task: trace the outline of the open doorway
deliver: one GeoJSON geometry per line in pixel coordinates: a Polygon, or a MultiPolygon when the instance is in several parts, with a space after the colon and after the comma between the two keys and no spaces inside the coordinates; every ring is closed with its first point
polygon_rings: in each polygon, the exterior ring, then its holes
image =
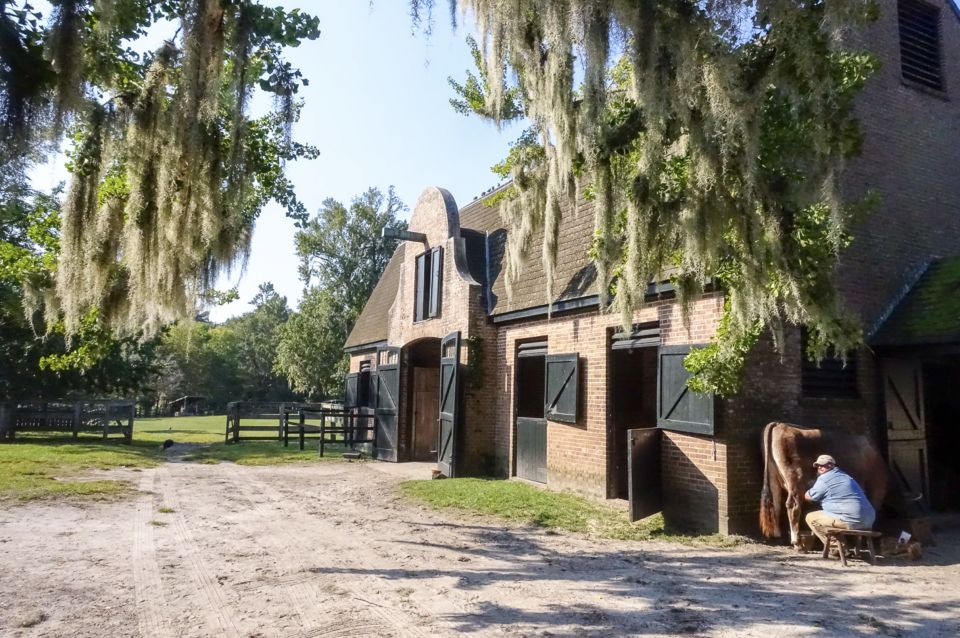
{"type": "Polygon", "coordinates": [[[515,475],[519,478],[541,483],[547,483],[547,422],[545,416],[545,381],[547,346],[546,339],[518,344],[517,348],[515,368],[516,450],[515,475]]]}
{"type": "Polygon", "coordinates": [[[957,390],[960,386],[960,355],[930,363],[925,363],[923,367],[923,379],[926,403],[926,441],[930,507],[935,510],[960,511],[960,472],[955,455],[960,446],[960,394],[957,390]]]}
{"type": "Polygon", "coordinates": [[[412,461],[436,461],[438,452],[439,428],[440,351],[440,338],[426,338],[415,342],[407,346],[408,379],[408,405],[407,422],[410,429],[411,455],[412,461]]]}
{"type": "MultiPolygon", "coordinates": [[[[608,483],[607,490],[609,498],[628,499],[628,455],[629,449],[628,430],[634,429],[657,428],[657,376],[659,336],[659,323],[635,325],[630,333],[618,332],[612,335],[609,355],[608,378],[608,483]]],[[[651,477],[651,481],[658,481],[660,477],[651,477]]]]}

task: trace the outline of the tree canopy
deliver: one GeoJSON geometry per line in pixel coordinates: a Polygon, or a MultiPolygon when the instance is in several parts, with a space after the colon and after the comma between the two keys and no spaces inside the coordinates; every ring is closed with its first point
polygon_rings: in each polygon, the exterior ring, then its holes
{"type": "MultiPolygon", "coordinates": [[[[777,337],[786,322],[809,327],[811,356],[822,357],[831,348],[842,354],[859,343],[860,327],[842,308],[834,277],[838,253],[851,241],[848,229],[860,202],[844,202],[839,182],[845,160],[859,150],[859,130],[852,110],[853,98],[876,66],[874,58],[852,46],[851,32],[874,17],[876,6],[868,0],[686,0],[626,2],[614,0],[523,0],[507,3],[485,0],[450,0],[451,14],[469,13],[476,21],[481,72],[463,84],[453,83],[459,97],[453,106],[501,122],[523,113],[532,125],[497,169],[514,183],[499,205],[509,232],[507,287],[519,277],[525,251],[540,243],[547,274],[547,296],[552,299],[562,203],[586,196],[595,202],[595,231],[590,253],[596,266],[603,307],[621,312],[626,323],[641,304],[648,282],[670,272],[685,310],[707,282],[724,290],[726,309],[716,341],[687,358],[695,390],[735,392],[744,355],[766,328],[777,337]]],[[[434,0],[410,0],[414,18],[429,21],[434,0]]]]}
{"type": "Polygon", "coordinates": [[[316,149],[290,140],[291,125],[298,117],[297,90],[308,81],[283,58],[283,49],[319,36],[318,19],[295,10],[288,11],[249,0],[51,0],[52,12],[46,16],[27,1],[0,0],[0,153],[2,164],[22,166],[39,158],[36,149],[55,148],[66,137],[71,178],[63,203],[58,261],[52,280],[29,280],[34,308],[44,301],[50,322],[62,321],[67,334],[78,332],[83,318],[95,307],[102,323],[123,334],[156,331],[161,325],[193,314],[212,289],[218,274],[246,256],[254,220],[268,200],[278,201],[290,215],[302,221],[307,216],[283,170],[285,161],[316,155],[316,149]],[[258,118],[249,114],[250,97],[257,89],[275,97],[275,111],[258,118]],[[134,45],[148,33],[168,37],[155,51],[138,52],[134,45]]]}
{"type": "Polygon", "coordinates": [[[407,208],[390,187],[385,194],[375,187],[354,198],[349,207],[331,198],[325,200],[321,209],[297,234],[296,243],[301,262],[300,275],[307,288],[299,308],[282,329],[277,354],[276,369],[286,376],[294,390],[321,398],[338,394],[342,387],[347,360],[341,348],[398,244],[398,240],[382,238],[383,228],[406,229],[406,223],[396,217],[407,208]]]}

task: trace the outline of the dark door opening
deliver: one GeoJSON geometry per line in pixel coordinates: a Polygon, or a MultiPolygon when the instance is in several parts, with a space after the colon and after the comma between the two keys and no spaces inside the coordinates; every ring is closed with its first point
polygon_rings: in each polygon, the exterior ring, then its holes
{"type": "Polygon", "coordinates": [[[519,478],[541,483],[547,483],[547,423],[545,417],[545,365],[547,350],[547,345],[545,341],[521,344],[518,348],[515,369],[516,445],[516,455],[515,474],[519,478]]]}
{"type": "MultiPolygon", "coordinates": [[[[628,499],[629,468],[628,459],[630,447],[628,430],[657,428],[657,348],[654,344],[618,347],[620,343],[615,339],[609,356],[608,384],[608,498],[628,499]]],[[[659,465],[656,469],[657,477],[649,476],[650,484],[659,483],[659,465]]]]}
{"type": "Polygon", "coordinates": [[[928,455],[929,504],[933,510],[960,510],[960,469],[955,458],[956,450],[960,449],[960,394],[957,390],[960,386],[960,357],[956,360],[925,364],[923,370],[926,405],[926,447],[928,455]]]}

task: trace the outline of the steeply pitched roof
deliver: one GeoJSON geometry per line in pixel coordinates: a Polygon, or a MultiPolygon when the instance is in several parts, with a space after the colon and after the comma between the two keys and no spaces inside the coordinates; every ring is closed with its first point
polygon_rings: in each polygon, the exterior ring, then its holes
{"type": "Polygon", "coordinates": [[[960,343],[960,255],[939,260],[931,264],[927,270],[879,329],[871,341],[873,346],[912,346],[960,343]]]}
{"type": "Polygon", "coordinates": [[[389,312],[394,302],[398,287],[404,248],[401,244],[395,251],[362,311],[344,345],[346,349],[387,340],[388,334],[389,312]]]}
{"type": "MultiPolygon", "coordinates": [[[[546,293],[546,276],[539,242],[535,241],[529,250],[518,281],[513,285],[513,296],[507,295],[506,276],[507,231],[496,206],[487,206],[482,199],[473,202],[460,211],[460,227],[487,234],[489,244],[488,253],[487,276],[483,280],[490,290],[488,312],[493,316],[546,305],[548,301],[546,293]]],[[[596,272],[588,254],[593,232],[593,204],[582,200],[573,212],[565,203],[562,209],[554,283],[554,303],[596,294],[596,272]]]]}

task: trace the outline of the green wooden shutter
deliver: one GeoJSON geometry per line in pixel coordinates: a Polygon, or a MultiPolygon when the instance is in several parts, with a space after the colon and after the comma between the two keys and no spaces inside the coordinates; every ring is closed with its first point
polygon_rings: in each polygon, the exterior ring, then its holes
{"type": "Polygon", "coordinates": [[[578,406],[578,384],[579,380],[578,367],[578,353],[547,355],[545,359],[545,417],[549,420],[573,424],[577,422],[578,406]]]}
{"type": "Polygon", "coordinates": [[[358,396],[358,373],[351,373],[346,375],[345,384],[344,400],[343,401],[345,408],[349,408],[356,407],[358,404],[357,400],[358,396]]]}
{"type": "Polygon", "coordinates": [[[441,306],[441,292],[443,265],[442,252],[442,247],[435,247],[430,252],[430,270],[429,318],[440,316],[441,306]]]}
{"type": "Polygon", "coordinates": [[[714,396],[692,392],[686,385],[690,375],[683,365],[683,361],[693,346],[662,346],[659,351],[657,416],[657,426],[662,429],[708,435],[714,435],[714,396]]]}
{"type": "Polygon", "coordinates": [[[419,321],[426,318],[426,310],[425,303],[427,296],[427,287],[429,283],[427,269],[427,258],[428,252],[417,256],[415,263],[415,308],[414,321],[419,321]]]}

